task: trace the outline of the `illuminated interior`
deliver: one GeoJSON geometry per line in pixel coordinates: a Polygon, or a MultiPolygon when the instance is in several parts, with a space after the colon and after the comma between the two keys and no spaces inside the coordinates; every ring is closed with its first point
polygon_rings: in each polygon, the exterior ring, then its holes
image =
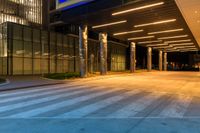
{"type": "Polygon", "coordinates": [[[0,24],[6,22],[12,22],[25,25],[29,25],[33,23],[34,24],[42,24],[42,0],[0,0],[0,24]]]}

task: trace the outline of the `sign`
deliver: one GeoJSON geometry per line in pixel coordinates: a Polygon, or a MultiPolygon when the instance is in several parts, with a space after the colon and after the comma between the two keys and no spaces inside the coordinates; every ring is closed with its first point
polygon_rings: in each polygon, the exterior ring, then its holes
{"type": "Polygon", "coordinates": [[[73,8],[79,6],[86,4],[92,1],[95,1],[93,0],[57,0],[56,3],[56,9],[61,9],[65,10],[73,8]]]}

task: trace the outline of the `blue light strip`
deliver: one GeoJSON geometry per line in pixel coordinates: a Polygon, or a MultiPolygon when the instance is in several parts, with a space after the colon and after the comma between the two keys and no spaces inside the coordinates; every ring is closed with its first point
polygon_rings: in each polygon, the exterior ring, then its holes
{"type": "Polygon", "coordinates": [[[70,9],[76,7],[87,4],[88,3],[92,1],[95,1],[93,0],[87,0],[89,1],[84,1],[71,5],[64,8],[62,8],[62,11],[70,9]]]}

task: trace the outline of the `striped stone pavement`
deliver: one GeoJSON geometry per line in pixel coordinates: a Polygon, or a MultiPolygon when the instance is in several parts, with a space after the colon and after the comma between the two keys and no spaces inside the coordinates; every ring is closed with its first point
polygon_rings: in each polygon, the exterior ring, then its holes
{"type": "Polygon", "coordinates": [[[96,84],[91,81],[90,85],[84,82],[63,84],[46,86],[40,87],[36,87],[27,89],[4,92],[0,93],[0,118],[132,118],[150,117],[155,118],[173,118],[196,117],[200,117],[200,98],[194,96],[190,96],[182,94],[170,94],[166,92],[160,92],[148,91],[148,89],[142,89],[134,87],[133,88],[124,86],[115,85],[111,85],[107,86],[96,84]]]}

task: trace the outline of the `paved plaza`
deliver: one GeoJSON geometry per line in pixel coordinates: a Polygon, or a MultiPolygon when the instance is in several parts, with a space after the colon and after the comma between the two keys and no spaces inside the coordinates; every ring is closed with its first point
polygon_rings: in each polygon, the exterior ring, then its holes
{"type": "Polygon", "coordinates": [[[152,133],[158,133],[162,131],[168,133],[200,133],[200,72],[142,72],[140,73],[121,75],[117,75],[105,78],[102,77],[91,80],[84,79],[71,82],[67,82],[62,84],[50,85],[25,89],[15,90],[3,92],[0,93],[0,133],[35,133],[41,132],[64,133],[137,133],[141,133],[145,132],[152,133]]]}

